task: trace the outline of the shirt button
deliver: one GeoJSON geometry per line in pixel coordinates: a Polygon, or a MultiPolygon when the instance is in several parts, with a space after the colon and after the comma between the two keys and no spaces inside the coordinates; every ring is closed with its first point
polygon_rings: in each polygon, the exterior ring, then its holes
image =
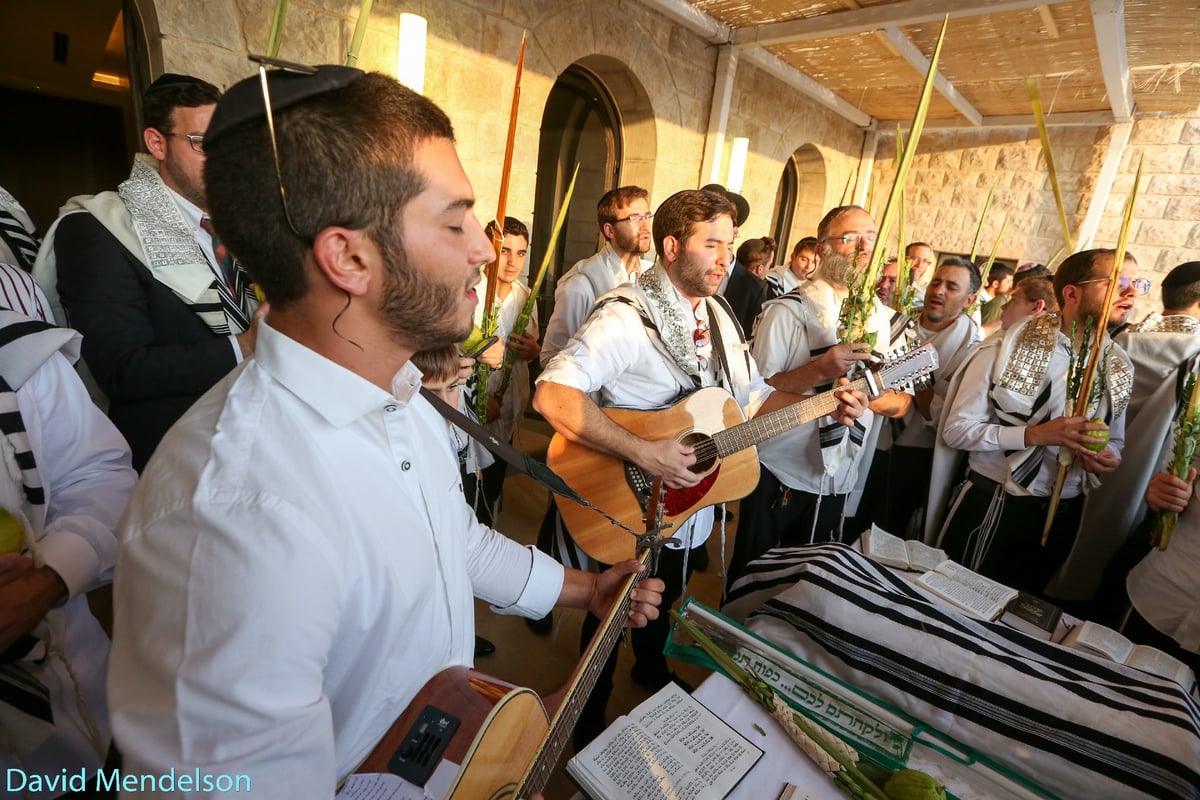
{"type": "Polygon", "coordinates": [[[403,471],[409,471],[412,465],[411,462],[406,460],[402,463],[401,467],[403,471]]]}
{"type": "Polygon", "coordinates": [[[385,411],[389,413],[393,413],[393,412],[397,411],[397,406],[393,404],[388,404],[390,405],[385,406],[385,411]]]}

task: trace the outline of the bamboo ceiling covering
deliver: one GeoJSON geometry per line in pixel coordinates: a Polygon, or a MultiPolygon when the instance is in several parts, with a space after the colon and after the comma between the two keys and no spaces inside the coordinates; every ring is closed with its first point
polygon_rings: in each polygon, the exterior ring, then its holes
{"type": "MultiPolygon", "coordinates": [[[[951,18],[938,70],[967,103],[986,118],[1029,115],[1030,108],[1025,79],[1036,76],[1042,103],[1048,114],[1111,111],[1091,1],[1076,0],[1043,6],[951,18]]],[[[894,44],[897,32],[927,58],[933,51],[941,20],[892,28],[892,41],[881,31],[867,31],[767,45],[767,51],[824,85],[848,103],[877,120],[909,120],[920,93],[923,74],[899,53],[894,44]]],[[[1136,114],[1195,113],[1200,107],[1200,2],[1185,0],[1124,0],[1124,26],[1129,74],[1136,114]]],[[[694,7],[731,27],[739,35],[757,26],[866,9],[923,5],[916,0],[690,0],[694,7]]],[[[934,94],[929,119],[963,121],[964,114],[938,92],[934,94]]]]}

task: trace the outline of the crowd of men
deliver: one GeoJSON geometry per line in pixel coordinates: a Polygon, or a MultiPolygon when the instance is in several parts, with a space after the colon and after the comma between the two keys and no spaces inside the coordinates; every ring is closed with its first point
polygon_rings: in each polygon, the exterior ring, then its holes
{"type": "MultiPolygon", "coordinates": [[[[1081,250],[1050,270],[977,264],[918,241],[882,268],[861,341],[842,341],[840,315],[878,243],[876,222],[862,206],[837,206],[775,267],[775,241],[737,238],[751,211],[745,198],[718,185],[675,191],[654,206],[647,189],[622,185],[597,200],[600,250],[559,275],[544,335],[520,278],[530,249],[528,224],[510,217],[481,229],[448,117],[432,103],[382,75],[324,66],[311,75],[280,71],[220,91],[194,76],[162,75],[143,97],[145,149],[118,190],[69,199],[41,242],[16,199],[0,192],[0,403],[7,481],[0,481],[0,503],[22,534],[0,561],[2,767],[33,776],[121,763],[126,773],[160,775],[173,770],[249,775],[267,796],[332,796],[425,683],[446,665],[470,663],[493,646],[474,637],[473,597],[542,626],[555,604],[586,609],[585,644],[638,562],[597,565],[578,548],[552,500],[536,550],[496,532],[507,462],[466,456],[467,435],[420,391],[435,378],[413,365],[451,349],[435,388],[449,398],[473,369],[456,348],[483,319],[481,272],[501,240],[494,290],[501,347],[479,356],[495,367],[504,348],[517,356],[510,383],[467,386],[489,398],[482,421],[491,439],[510,443],[531,406],[565,438],[633,464],[675,489],[699,485],[696,449],[671,437],[644,439],[612,421],[605,408],[659,409],[698,389],[723,387],[750,418],[830,391],[835,410],[759,445],[760,481],[740,503],[727,580],[732,586],[771,548],[855,539],[869,524],[941,545],[953,559],[1018,589],[1054,598],[1089,616],[1128,616],[1127,633],[1200,664],[1200,515],[1192,498],[1194,476],[1165,473],[1177,413],[1200,354],[1200,261],[1180,265],[1163,280],[1163,311],[1130,325],[1136,299],[1149,291],[1131,255],[1115,271],[1112,250],[1081,250]],[[939,367],[927,381],[870,396],[843,388],[851,378],[926,342],[937,350],[939,367]],[[1102,370],[1087,414],[1072,414],[1068,371],[1104,308],[1112,274],[1118,275],[1101,341],[1102,370]],[[116,592],[112,649],[86,603],[86,592],[111,581],[116,592]],[[1181,513],[1170,551],[1151,550],[1145,531],[1157,510],[1181,513]],[[1048,538],[1041,536],[1061,463],[1069,464],[1048,538]]],[[[633,680],[651,690],[676,679],[664,655],[668,607],[680,597],[722,509],[703,508],[672,533],[653,577],[632,590],[633,680]]],[[[616,658],[606,663],[574,735],[579,747],[605,728],[616,658]]],[[[51,785],[29,795],[63,795],[51,785]]]]}

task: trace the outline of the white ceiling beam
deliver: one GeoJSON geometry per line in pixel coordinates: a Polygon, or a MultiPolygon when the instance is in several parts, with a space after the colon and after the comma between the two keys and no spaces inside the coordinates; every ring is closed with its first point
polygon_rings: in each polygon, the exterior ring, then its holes
{"type": "MultiPolygon", "coordinates": [[[[872,117],[846,101],[819,82],[791,66],[762,48],[750,47],[738,52],[741,58],[830,109],[859,126],[865,128],[872,127],[874,122],[872,117]]],[[[694,7],[686,0],[640,0],[644,5],[658,12],[712,43],[727,44],[732,37],[732,28],[694,7]]],[[[711,170],[711,164],[705,164],[703,168],[706,174],[711,170]]]]}
{"type": "Polygon", "coordinates": [[[738,63],[738,53],[731,45],[724,45],[719,48],[715,69],[713,93],[710,106],[710,115],[702,159],[702,183],[724,183],[720,174],[734,82],[738,63]]]}
{"type": "Polygon", "coordinates": [[[721,44],[728,43],[732,36],[732,28],[708,14],[698,9],[686,0],[640,0],[644,5],[659,12],[670,19],[704,38],[711,44],[721,44]]]}
{"type": "Polygon", "coordinates": [[[762,48],[748,48],[739,52],[744,62],[749,63],[780,80],[859,126],[865,128],[873,127],[873,118],[835,93],[830,89],[762,48]]]}
{"type": "MultiPolygon", "coordinates": [[[[1098,127],[1112,125],[1114,121],[1113,114],[1107,111],[1081,112],[1057,113],[1046,117],[1047,127],[1098,127]]],[[[983,116],[978,127],[986,129],[1009,128],[1036,128],[1036,123],[1032,114],[1027,115],[993,116],[983,116]]],[[[959,129],[977,127],[967,121],[959,119],[926,119],[924,130],[951,129],[959,129]]],[[[898,124],[902,130],[907,130],[911,124],[911,120],[879,120],[876,125],[883,132],[894,131],[898,124]]]]}
{"type": "Polygon", "coordinates": [[[1117,171],[1129,140],[1133,125],[1130,120],[1112,126],[1110,141],[1088,205],[1084,220],[1077,234],[1076,243],[1076,250],[1092,249],[1094,243],[1094,239],[1110,195],[1117,171]]]}
{"type": "Polygon", "coordinates": [[[769,46],[867,32],[889,27],[897,27],[939,21],[948,15],[951,19],[1020,10],[1071,1],[1067,0],[902,0],[892,3],[853,10],[824,13],[800,19],[737,28],[732,31],[732,42],[740,46],[769,46]]]}
{"type": "Polygon", "coordinates": [[[1114,118],[1120,123],[1132,119],[1134,106],[1125,31],[1124,0],[1090,0],[1098,52],[1103,76],[1114,118]]]}
{"type": "MultiPolygon", "coordinates": [[[[889,47],[912,66],[922,76],[928,74],[930,62],[904,33],[895,27],[875,32],[889,47]]],[[[975,127],[982,124],[982,115],[950,82],[939,70],[935,77],[935,88],[948,101],[975,127]]]]}

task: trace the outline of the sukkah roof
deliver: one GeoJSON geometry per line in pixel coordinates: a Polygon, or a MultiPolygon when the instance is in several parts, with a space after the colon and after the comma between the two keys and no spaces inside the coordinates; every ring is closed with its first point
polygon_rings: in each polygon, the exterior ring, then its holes
{"type": "Polygon", "coordinates": [[[908,119],[919,95],[925,68],[919,62],[933,51],[944,11],[952,15],[938,71],[958,98],[941,93],[933,97],[929,120],[973,126],[1003,123],[1030,116],[1026,78],[1036,77],[1043,104],[1051,116],[1069,114],[1092,124],[1121,121],[1135,115],[1195,113],[1200,106],[1200,2],[1181,0],[1070,0],[1066,2],[1021,0],[687,0],[692,7],[722,24],[727,39],[740,49],[761,48],[831,90],[837,97],[880,123],[908,119]]]}

